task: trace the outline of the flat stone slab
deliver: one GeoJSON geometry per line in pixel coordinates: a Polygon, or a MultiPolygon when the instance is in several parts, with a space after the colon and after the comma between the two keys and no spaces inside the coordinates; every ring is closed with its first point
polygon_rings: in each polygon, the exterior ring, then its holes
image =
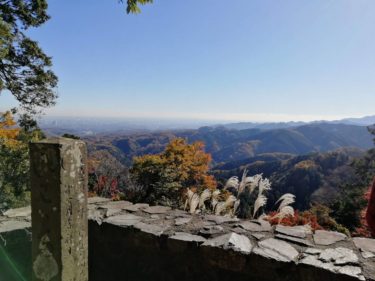
{"type": "Polygon", "coordinates": [[[172,236],[171,235],[170,239],[183,241],[190,242],[202,243],[206,241],[207,240],[203,237],[198,235],[194,235],[189,233],[181,232],[177,232],[172,236]]]}
{"type": "Polygon", "coordinates": [[[347,238],[347,236],[345,234],[337,232],[321,230],[316,230],[314,236],[313,234],[314,241],[316,244],[321,245],[328,246],[326,245],[331,245],[337,242],[346,240],[347,238]]]}
{"type": "Polygon", "coordinates": [[[319,260],[320,260],[324,262],[333,262],[334,265],[344,265],[351,264],[349,265],[358,264],[359,260],[356,254],[351,249],[340,247],[332,249],[333,248],[331,248],[323,250],[319,255],[319,260]]]}
{"type": "Polygon", "coordinates": [[[130,206],[134,204],[128,201],[112,201],[107,203],[106,203],[99,206],[99,208],[116,209],[122,209],[128,206],[130,206]]]}
{"type": "Polygon", "coordinates": [[[272,229],[271,224],[270,226],[269,222],[262,220],[258,220],[260,221],[244,221],[238,224],[240,227],[248,231],[257,232],[270,232],[272,229]]]}
{"type": "Polygon", "coordinates": [[[143,217],[134,215],[132,214],[122,214],[124,215],[119,215],[110,217],[104,220],[104,222],[120,226],[133,226],[139,222],[143,219],[143,217]]]}
{"type": "Polygon", "coordinates": [[[288,243],[284,241],[273,238],[269,238],[258,243],[258,247],[253,250],[254,253],[261,255],[265,257],[274,259],[278,261],[287,262],[296,261],[299,255],[299,252],[292,246],[288,243]]]}
{"type": "Polygon", "coordinates": [[[251,234],[255,239],[260,240],[266,237],[266,235],[261,233],[253,233],[251,234]]]}
{"type": "Polygon", "coordinates": [[[16,230],[29,228],[31,227],[31,223],[26,221],[8,220],[6,221],[2,221],[0,224],[0,233],[3,233],[12,231],[16,230]]]}
{"type": "Polygon", "coordinates": [[[101,225],[103,221],[103,220],[107,215],[108,210],[106,209],[104,209],[88,208],[88,219],[96,221],[99,225],[101,225]]]}
{"type": "Polygon", "coordinates": [[[375,254],[375,239],[363,238],[361,237],[357,237],[352,239],[356,247],[362,251],[360,252],[369,252],[373,254],[375,254]]]}
{"type": "Polygon", "coordinates": [[[365,278],[362,274],[362,270],[360,267],[356,266],[346,265],[348,266],[339,267],[337,271],[338,273],[343,274],[350,276],[352,276],[364,281],[365,279],[365,278]]]}
{"type": "Polygon", "coordinates": [[[318,256],[314,255],[308,255],[299,261],[299,263],[308,265],[316,267],[325,269],[333,272],[337,271],[337,267],[335,266],[331,263],[326,263],[320,260],[319,260],[318,256]]]}
{"type": "Polygon", "coordinates": [[[312,248],[307,248],[304,253],[311,255],[317,255],[321,254],[322,250],[323,251],[322,249],[312,248]]]}
{"type": "Polygon", "coordinates": [[[131,212],[136,212],[149,207],[149,204],[138,203],[136,204],[125,206],[121,209],[131,212]]]}
{"type": "Polygon", "coordinates": [[[135,228],[143,232],[144,232],[158,236],[162,235],[164,231],[165,231],[170,227],[162,225],[164,226],[162,226],[154,224],[149,224],[141,222],[137,222],[134,226],[134,228],[135,228]]]}
{"type": "Polygon", "coordinates": [[[88,200],[88,204],[95,204],[107,202],[111,201],[110,199],[101,197],[89,197],[88,200]]]}
{"type": "Polygon", "coordinates": [[[317,256],[313,255],[309,255],[299,261],[299,263],[308,265],[327,270],[336,273],[338,273],[351,276],[356,278],[359,280],[365,280],[365,277],[363,276],[361,268],[358,266],[351,265],[339,266],[334,265],[332,262],[325,262],[321,260],[319,260],[317,256]]]}
{"type": "Polygon", "coordinates": [[[246,230],[240,227],[236,226],[237,227],[234,227],[230,230],[233,232],[238,233],[236,234],[241,234],[248,233],[246,230]]]}
{"type": "Polygon", "coordinates": [[[133,205],[131,204],[133,203],[126,201],[113,201],[106,203],[99,206],[98,207],[99,210],[102,209],[106,210],[105,216],[108,217],[115,215],[119,213],[123,210],[124,207],[133,205]]]}
{"type": "Polygon", "coordinates": [[[291,242],[305,246],[309,246],[312,247],[315,245],[307,239],[295,237],[294,236],[290,236],[282,234],[276,234],[275,237],[279,239],[291,242]]]}
{"type": "Polygon", "coordinates": [[[289,226],[277,225],[275,229],[276,232],[286,235],[301,238],[306,238],[307,236],[312,234],[311,228],[307,226],[289,226]]]}
{"type": "Polygon", "coordinates": [[[169,214],[170,215],[176,217],[191,217],[191,214],[183,210],[175,209],[174,209],[170,211],[169,214]]]}
{"type": "Polygon", "coordinates": [[[122,210],[121,209],[117,209],[113,208],[114,209],[105,209],[106,211],[106,217],[108,217],[121,213],[122,210]]]}
{"type": "Polygon", "coordinates": [[[10,218],[23,217],[27,217],[31,216],[31,206],[27,206],[27,207],[18,208],[14,209],[7,210],[7,211],[3,213],[4,216],[10,218]]]}
{"type": "Polygon", "coordinates": [[[207,235],[211,235],[220,234],[224,232],[224,228],[222,226],[218,225],[215,225],[211,226],[206,226],[202,229],[200,230],[200,234],[207,235]]]}
{"type": "Polygon", "coordinates": [[[143,209],[143,213],[144,212],[151,214],[164,214],[171,210],[171,208],[170,207],[160,206],[153,206],[143,209]]]}
{"type": "Polygon", "coordinates": [[[230,223],[234,223],[239,221],[239,219],[237,218],[228,217],[224,216],[212,215],[206,215],[204,218],[209,221],[212,221],[216,223],[217,224],[230,223]]]}
{"type": "Polygon", "coordinates": [[[341,247],[335,248],[320,249],[312,248],[307,248],[304,253],[304,257],[299,263],[305,264],[324,269],[337,273],[348,275],[356,278],[360,280],[365,280],[365,276],[364,278],[361,267],[359,265],[359,259],[352,249],[341,247]]]}
{"type": "Polygon", "coordinates": [[[371,252],[364,251],[363,253],[361,250],[361,253],[362,257],[366,259],[375,257],[375,254],[371,252]]]}
{"type": "Polygon", "coordinates": [[[176,226],[180,226],[191,222],[192,221],[192,217],[191,216],[189,217],[176,218],[175,220],[175,224],[176,226]]]}
{"type": "Polygon", "coordinates": [[[361,267],[356,265],[335,265],[334,263],[320,260],[317,256],[311,255],[309,255],[302,259],[299,263],[308,265],[327,270],[336,273],[338,273],[354,277],[358,279],[359,280],[365,280],[361,267]]]}
{"type": "Polygon", "coordinates": [[[250,254],[252,250],[253,246],[249,238],[243,235],[238,234],[233,232],[211,239],[207,240],[206,242],[202,244],[202,246],[217,247],[221,247],[226,250],[229,249],[246,254],[250,254]]]}

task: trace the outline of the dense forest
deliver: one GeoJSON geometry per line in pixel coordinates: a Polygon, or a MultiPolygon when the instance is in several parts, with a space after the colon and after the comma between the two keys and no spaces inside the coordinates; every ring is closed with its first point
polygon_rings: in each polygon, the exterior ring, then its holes
{"type": "Polygon", "coordinates": [[[202,191],[203,187],[222,189],[230,177],[236,176],[240,178],[246,168],[249,175],[261,174],[272,183],[272,188],[267,195],[266,211],[271,211],[274,207],[276,200],[286,193],[296,195],[294,208],[308,215],[318,216],[321,225],[336,230],[355,233],[362,229],[362,210],[367,206],[366,193],[372,179],[375,175],[375,149],[369,149],[372,145],[372,138],[366,127],[342,125],[314,125],[283,130],[237,130],[207,127],[196,130],[135,135],[123,137],[107,136],[104,142],[102,138],[88,140],[92,162],[97,166],[91,168],[91,188],[94,193],[116,198],[181,207],[183,203],[181,199],[186,188],[202,191]],[[239,148],[239,142],[252,137],[258,142],[258,151],[245,154],[241,149],[233,151],[227,148],[239,148]],[[205,155],[203,164],[195,158],[197,151],[205,155]],[[300,146],[302,134],[305,141],[310,146],[300,146]],[[284,136],[294,136],[299,132],[296,142],[284,136]],[[229,153],[227,161],[221,161],[225,153],[229,153]],[[282,147],[282,139],[289,145],[282,147]],[[261,142],[266,149],[259,149],[261,142]],[[278,145],[270,145],[279,141],[278,145]],[[182,176],[181,171],[187,173],[182,176]],[[324,127],[327,131],[324,136],[324,127]],[[133,161],[129,161],[131,155],[133,161]]]}
{"type": "Polygon", "coordinates": [[[334,150],[343,147],[354,147],[366,150],[372,147],[372,139],[366,127],[362,126],[339,124],[318,123],[296,127],[280,129],[263,130],[259,129],[247,129],[243,130],[229,129],[222,126],[216,127],[205,127],[195,130],[168,131],[125,135],[109,134],[102,136],[89,137],[85,138],[89,145],[90,151],[95,151],[104,149],[108,151],[119,160],[125,164],[130,165],[134,156],[160,153],[173,138],[184,138],[189,142],[200,141],[204,142],[206,151],[211,154],[213,160],[213,164],[245,159],[267,153],[286,153],[296,155],[307,154],[313,152],[325,152],[334,150]]]}

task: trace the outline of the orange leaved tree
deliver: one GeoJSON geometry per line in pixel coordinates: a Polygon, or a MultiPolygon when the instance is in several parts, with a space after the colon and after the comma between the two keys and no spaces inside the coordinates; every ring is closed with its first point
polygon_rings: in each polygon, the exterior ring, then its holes
{"type": "Polygon", "coordinates": [[[2,144],[8,147],[17,147],[20,143],[17,139],[18,136],[20,132],[20,129],[15,127],[16,123],[13,118],[12,114],[9,111],[0,116],[0,140],[2,144]]]}
{"type": "Polygon", "coordinates": [[[160,154],[139,156],[134,158],[134,163],[131,172],[136,181],[145,188],[146,192],[145,200],[150,203],[161,204],[177,207],[181,204],[180,199],[182,194],[187,187],[199,191],[207,188],[212,189],[216,189],[216,182],[212,175],[208,174],[211,158],[210,154],[204,152],[204,144],[201,142],[196,142],[192,144],[188,144],[183,138],[176,138],[169,143],[164,151],[160,154]]]}
{"type": "Polygon", "coordinates": [[[29,204],[30,195],[30,191],[28,183],[29,174],[29,166],[28,145],[29,141],[34,141],[40,139],[42,135],[41,131],[37,128],[28,131],[18,128],[10,112],[0,114],[0,209],[5,209],[13,207],[17,207],[29,204]]]}

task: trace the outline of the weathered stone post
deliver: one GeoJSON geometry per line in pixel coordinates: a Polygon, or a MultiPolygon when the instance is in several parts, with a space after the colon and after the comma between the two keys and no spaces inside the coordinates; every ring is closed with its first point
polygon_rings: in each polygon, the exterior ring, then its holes
{"type": "Polygon", "coordinates": [[[86,164],[87,157],[86,146],[84,142],[77,140],[62,138],[54,138],[30,144],[30,154],[31,170],[30,174],[32,198],[32,231],[33,281],[88,281],[88,235],[87,206],[87,169],[86,164]]]}

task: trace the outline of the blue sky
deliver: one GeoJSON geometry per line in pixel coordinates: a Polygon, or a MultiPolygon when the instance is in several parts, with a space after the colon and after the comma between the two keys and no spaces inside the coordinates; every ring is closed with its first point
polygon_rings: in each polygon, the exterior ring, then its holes
{"type": "MultiPolygon", "coordinates": [[[[53,58],[54,70],[59,77],[58,98],[57,106],[47,111],[47,115],[84,116],[139,117],[184,119],[272,121],[331,119],[375,114],[375,0],[232,0],[154,0],[155,4],[144,6],[140,15],[126,15],[124,6],[116,0],[50,0],[49,14],[53,17],[46,25],[29,32],[53,58]]],[[[0,95],[0,111],[15,104],[9,94],[0,95]]]]}

